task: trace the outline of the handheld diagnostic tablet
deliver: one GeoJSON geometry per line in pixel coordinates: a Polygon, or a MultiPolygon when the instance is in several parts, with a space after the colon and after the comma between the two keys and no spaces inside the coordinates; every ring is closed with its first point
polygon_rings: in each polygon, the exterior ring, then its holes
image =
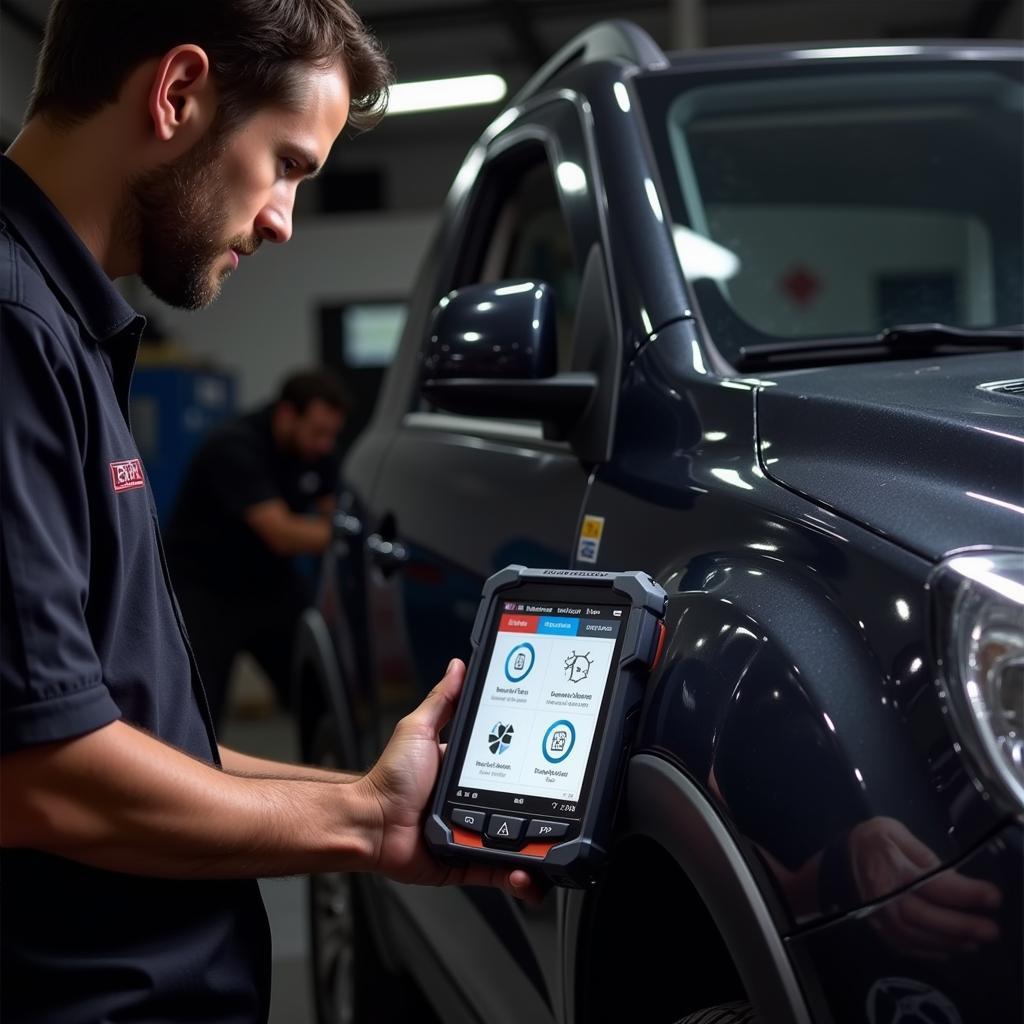
{"type": "Polygon", "coordinates": [[[455,864],[482,861],[523,867],[562,886],[580,887],[591,883],[604,861],[646,676],[659,656],[664,637],[665,591],[645,573],[538,570],[511,565],[487,580],[472,633],[472,655],[425,831],[427,843],[439,859],[455,864]]]}

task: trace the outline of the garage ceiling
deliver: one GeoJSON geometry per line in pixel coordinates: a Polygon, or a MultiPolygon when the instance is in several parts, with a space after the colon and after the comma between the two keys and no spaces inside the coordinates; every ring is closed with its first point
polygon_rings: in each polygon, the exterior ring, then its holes
{"type": "MultiPolygon", "coordinates": [[[[666,48],[673,46],[673,6],[681,6],[680,0],[543,0],[356,0],[354,6],[385,42],[403,79],[411,80],[479,70],[504,72],[513,86],[576,33],[597,20],[624,16],[642,25],[666,48]]],[[[927,37],[982,37],[1005,32],[1004,21],[1012,32],[1019,24],[1020,0],[702,0],[706,44],[713,45],[856,38],[927,37]]],[[[0,0],[0,9],[41,35],[50,0],[0,0]]]]}
{"type": "MultiPolygon", "coordinates": [[[[699,7],[706,46],[863,39],[1022,36],[1024,0],[354,0],[354,6],[382,39],[403,82],[493,71],[505,77],[511,94],[549,56],[581,30],[601,19],[626,17],[643,27],[667,50],[675,47],[683,2],[699,7]]],[[[382,166],[413,160],[435,163],[438,181],[448,180],[466,148],[496,112],[487,107],[392,118],[352,147],[336,147],[331,163],[337,168],[382,166]]],[[[40,38],[50,0],[0,0],[0,8],[11,20],[40,38]]],[[[419,205],[424,198],[412,195],[396,205],[419,205]]],[[[431,198],[439,198],[440,185],[432,186],[431,198]]]]}

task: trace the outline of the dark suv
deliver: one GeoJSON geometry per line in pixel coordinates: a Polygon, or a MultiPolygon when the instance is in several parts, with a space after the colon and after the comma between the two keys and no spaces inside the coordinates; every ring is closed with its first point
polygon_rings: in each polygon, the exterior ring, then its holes
{"type": "Polygon", "coordinates": [[[646,690],[610,871],[591,891],[552,891],[537,909],[488,891],[403,887],[367,877],[322,876],[311,887],[317,997],[322,1021],[412,1019],[409,978],[445,1023],[730,1020],[961,1024],[1022,1021],[1024,766],[1024,366],[1022,362],[1022,50],[978,43],[793,47],[666,55],[632,25],[611,22],[582,35],[537,74],[469,152],[411,302],[408,325],[370,425],[347,458],[319,605],[305,617],[297,679],[305,756],[353,768],[371,764],[398,718],[418,703],[454,655],[464,655],[483,579],[505,564],[649,571],[669,592],[666,651],[646,690]]]}

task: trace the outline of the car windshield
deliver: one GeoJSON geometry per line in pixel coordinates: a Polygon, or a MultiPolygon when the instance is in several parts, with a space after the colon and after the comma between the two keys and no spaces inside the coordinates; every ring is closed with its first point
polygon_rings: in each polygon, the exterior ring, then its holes
{"type": "Polygon", "coordinates": [[[967,329],[986,329],[1022,323],[1024,99],[1020,68],[1007,62],[952,60],[943,64],[868,63],[855,70],[844,60],[841,68],[699,74],[676,69],[641,80],[640,91],[670,208],[680,265],[715,344],[731,362],[761,346],[807,340],[809,350],[826,338],[869,338],[897,325],[936,323],[967,329]]]}

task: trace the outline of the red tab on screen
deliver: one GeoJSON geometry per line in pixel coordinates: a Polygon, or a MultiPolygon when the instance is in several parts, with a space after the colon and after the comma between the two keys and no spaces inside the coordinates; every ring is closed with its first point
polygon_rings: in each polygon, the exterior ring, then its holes
{"type": "Polygon", "coordinates": [[[110,463],[110,468],[113,490],[117,492],[144,487],[145,480],[140,459],[136,458],[129,460],[110,463]]]}
{"type": "Polygon", "coordinates": [[[502,617],[499,629],[501,632],[524,633],[535,633],[537,629],[539,617],[535,615],[509,614],[502,615],[502,617]]]}

